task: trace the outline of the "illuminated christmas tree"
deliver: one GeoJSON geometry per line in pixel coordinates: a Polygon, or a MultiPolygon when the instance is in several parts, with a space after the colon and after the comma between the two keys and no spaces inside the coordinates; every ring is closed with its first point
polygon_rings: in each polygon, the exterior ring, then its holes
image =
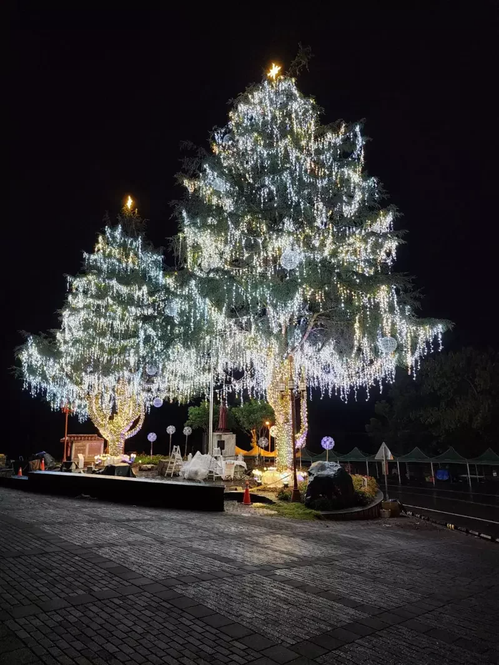
{"type": "Polygon", "coordinates": [[[396,365],[403,364],[414,372],[421,357],[441,342],[444,322],[417,319],[412,311],[413,297],[407,280],[392,271],[400,236],[393,230],[394,208],[382,206],[383,198],[379,182],[364,171],[364,139],[359,124],[320,125],[320,110],[314,101],[300,93],[293,78],[282,74],[275,64],[261,84],[252,86],[235,100],[226,127],[214,131],[211,140],[212,154],[187,163],[181,179],[190,194],[177,206],[181,230],[177,240],[177,252],[193,279],[183,284],[183,293],[193,304],[190,338],[195,341],[198,366],[205,366],[209,357],[218,380],[232,374],[235,390],[266,397],[275,411],[275,429],[279,468],[289,468],[292,460],[290,386],[297,386],[302,396],[299,446],[305,444],[307,424],[306,391],[346,395],[394,378],[396,365]]]}
{"type": "Polygon", "coordinates": [[[69,292],[61,313],[61,328],[47,336],[30,336],[19,352],[25,385],[35,394],[42,394],[55,410],[67,406],[83,421],[89,416],[109,445],[109,453],[116,456],[123,452],[124,442],[141,428],[146,411],[155,399],[160,401],[167,391],[159,358],[165,358],[166,353],[164,345],[173,317],[165,314],[165,303],[169,300],[164,285],[162,256],[146,242],[141,231],[142,222],[129,199],[115,226],[108,225],[99,237],[93,254],[84,254],[84,268],[78,276],[69,278],[69,292]]]}

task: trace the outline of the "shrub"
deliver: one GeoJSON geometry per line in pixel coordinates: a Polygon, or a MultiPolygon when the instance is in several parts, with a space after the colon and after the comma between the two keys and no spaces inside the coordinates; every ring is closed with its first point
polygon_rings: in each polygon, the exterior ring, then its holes
{"type": "Polygon", "coordinates": [[[355,491],[366,497],[370,500],[374,499],[377,493],[378,489],[378,485],[374,477],[366,476],[356,474],[351,475],[355,491]],[[365,480],[367,477],[367,487],[365,481],[365,480]]]}
{"type": "Polygon", "coordinates": [[[168,457],[163,455],[154,455],[152,456],[144,454],[137,454],[136,458],[133,463],[134,465],[141,464],[159,464],[159,461],[168,457]]]}
{"type": "MultiPolygon", "coordinates": [[[[277,499],[280,501],[291,501],[292,493],[292,487],[282,487],[277,494],[277,499]]],[[[307,486],[307,481],[299,481],[298,484],[298,488],[300,492],[301,497],[301,501],[304,503],[307,486]]]]}

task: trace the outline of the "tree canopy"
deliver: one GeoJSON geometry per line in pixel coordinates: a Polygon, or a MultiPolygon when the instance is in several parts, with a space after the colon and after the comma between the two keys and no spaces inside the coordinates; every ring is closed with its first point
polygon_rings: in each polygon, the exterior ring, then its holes
{"type": "Polygon", "coordinates": [[[406,376],[399,376],[388,392],[388,399],[377,402],[375,407],[376,415],[365,428],[378,443],[384,440],[397,452],[406,452],[416,445],[420,446],[429,454],[441,452],[448,446],[455,446],[464,456],[474,456],[482,449],[497,446],[497,432],[499,428],[499,353],[494,350],[482,351],[464,347],[461,351],[444,353],[424,359],[415,380],[406,376]]]}

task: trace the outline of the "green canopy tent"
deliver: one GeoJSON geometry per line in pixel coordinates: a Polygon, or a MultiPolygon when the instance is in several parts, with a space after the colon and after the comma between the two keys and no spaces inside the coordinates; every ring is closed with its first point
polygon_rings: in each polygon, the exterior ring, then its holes
{"type": "Polygon", "coordinates": [[[399,479],[399,483],[401,483],[400,461],[406,463],[406,469],[408,475],[408,463],[429,463],[431,470],[431,475],[433,484],[435,485],[435,479],[434,475],[433,464],[430,457],[425,454],[419,447],[415,447],[412,451],[402,456],[396,458],[397,466],[397,470],[399,479]]]}
{"type": "MultiPolygon", "coordinates": [[[[468,460],[469,464],[475,464],[475,473],[478,480],[478,466],[495,466],[499,467],[499,455],[490,448],[489,447],[486,451],[479,456],[468,460]]],[[[485,477],[485,471],[484,473],[484,479],[485,477]]]]}
{"type": "Polygon", "coordinates": [[[486,451],[479,456],[468,460],[468,463],[494,466],[499,466],[499,455],[490,448],[489,447],[486,451]]]}
{"type": "Polygon", "coordinates": [[[315,453],[311,451],[306,447],[301,450],[301,461],[308,461],[311,463],[319,461],[326,461],[326,457],[330,461],[338,461],[339,459],[338,455],[332,451],[328,451],[328,457],[325,450],[321,453],[315,453]]]}
{"type": "Polygon", "coordinates": [[[339,461],[346,462],[365,462],[366,466],[367,475],[369,475],[369,459],[373,460],[374,458],[373,456],[369,456],[364,453],[360,451],[358,447],[354,447],[349,453],[345,454],[339,456],[339,461]]]}
{"type": "Polygon", "coordinates": [[[435,457],[431,458],[432,464],[436,463],[441,464],[461,464],[466,465],[467,470],[468,482],[471,491],[472,488],[470,470],[468,461],[456,451],[453,447],[449,447],[445,452],[435,457]]]}

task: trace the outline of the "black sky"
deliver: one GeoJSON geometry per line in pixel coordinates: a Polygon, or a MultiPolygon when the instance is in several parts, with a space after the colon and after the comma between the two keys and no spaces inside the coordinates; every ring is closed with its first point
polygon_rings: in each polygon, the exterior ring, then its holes
{"type": "MultiPolygon", "coordinates": [[[[498,157],[498,122],[497,87],[499,22],[496,2],[467,3],[463,10],[453,3],[434,3],[433,9],[404,10],[372,9],[377,3],[350,3],[348,12],[332,1],[318,11],[303,4],[294,12],[290,4],[262,9],[247,3],[242,13],[218,11],[208,4],[200,14],[190,2],[171,11],[17,10],[12,17],[11,76],[6,100],[12,117],[3,130],[10,145],[9,165],[11,204],[3,255],[3,311],[2,382],[5,387],[3,449],[50,448],[62,434],[62,416],[22,392],[21,383],[10,376],[14,347],[22,341],[19,330],[36,332],[55,327],[65,292],[65,274],[78,272],[82,250],[91,251],[105,211],[118,212],[125,194],[132,193],[143,216],[149,218],[148,236],[158,246],[176,232],[169,202],[182,194],[173,181],[181,158],[180,142],[186,139],[205,146],[210,128],[226,123],[227,101],[259,78],[272,60],[288,65],[297,51],[298,41],[311,46],[315,56],[298,84],[325,109],[325,121],[365,119],[368,171],[383,182],[391,200],[403,214],[397,224],[409,231],[396,268],[417,275],[416,286],[424,291],[422,315],[453,319],[457,327],[447,338],[446,347],[497,345],[498,157]]],[[[315,438],[339,430],[363,431],[366,409],[335,403],[315,406],[315,438]]],[[[175,407],[165,407],[151,417],[144,431],[162,431],[171,421],[181,429],[185,415],[175,407]]]]}

